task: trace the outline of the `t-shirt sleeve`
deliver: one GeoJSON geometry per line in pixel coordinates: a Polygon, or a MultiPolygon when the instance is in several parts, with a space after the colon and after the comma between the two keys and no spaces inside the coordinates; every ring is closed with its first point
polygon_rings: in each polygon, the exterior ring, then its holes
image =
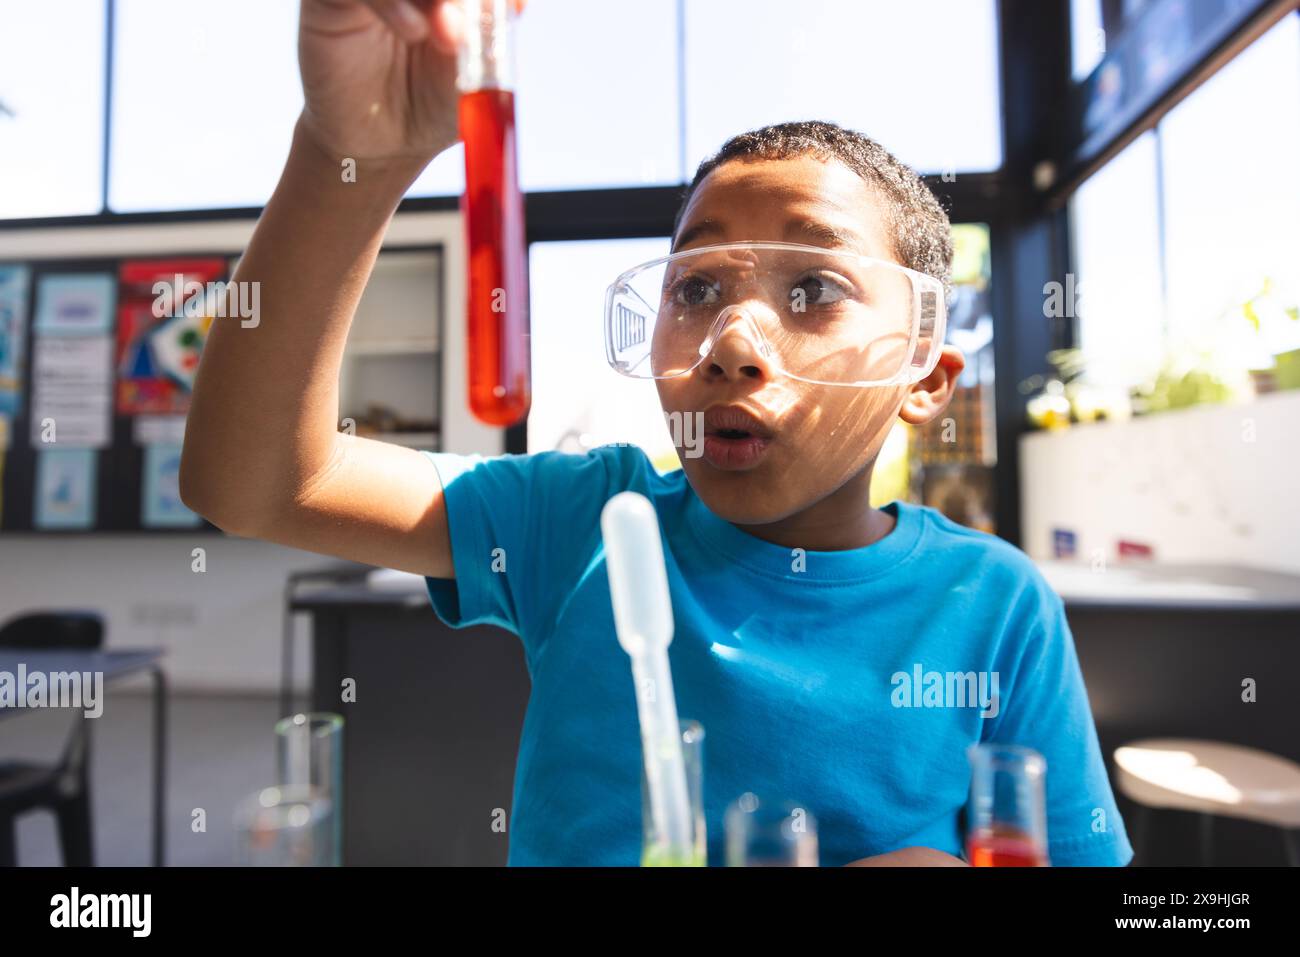
{"type": "Polygon", "coordinates": [[[520,636],[530,665],[552,629],[560,609],[600,541],[599,513],[609,495],[609,471],[601,456],[546,452],[533,455],[484,456],[429,453],[442,481],[456,579],[426,579],[426,585],[435,611],[445,623],[457,627],[491,623],[520,636]]]}
{"type": "Polygon", "coordinates": [[[1001,660],[1000,713],[985,730],[984,741],[1033,747],[1046,758],[1045,798],[1050,862],[1055,866],[1124,866],[1134,856],[1109,783],[1073,639],[1060,598],[1041,582],[1033,591],[1038,609],[1022,632],[1026,637],[1001,660]]]}

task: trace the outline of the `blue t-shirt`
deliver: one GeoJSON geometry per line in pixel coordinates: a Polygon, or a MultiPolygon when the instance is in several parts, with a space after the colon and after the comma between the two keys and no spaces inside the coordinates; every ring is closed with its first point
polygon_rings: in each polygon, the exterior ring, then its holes
{"type": "Polygon", "coordinates": [[[629,489],[649,497],[660,519],[675,625],[669,657],[680,718],[700,721],[705,731],[703,788],[710,864],[723,864],[726,807],[746,791],[804,808],[815,817],[822,865],[837,865],[915,844],[961,855],[960,816],[970,789],[966,747],[980,741],[1027,745],[1045,756],[1049,856],[1055,865],[1123,865],[1133,856],[1110,789],[1063,605],[1024,554],[995,537],[961,527],[928,508],[897,502],[885,507],[897,524],[881,541],[853,550],[800,552],[760,540],[709,512],[679,470],[662,476],[636,447],[608,445],[583,456],[563,453],[491,457],[431,454],[444,486],[456,580],[427,580],[435,611],[449,625],[495,624],[520,636],[532,683],[517,763],[509,837],[511,865],[637,865],[641,849],[641,744],[630,661],[616,637],[598,517],[608,498],[629,489]],[[983,673],[986,707],[949,676],[983,673]]]}

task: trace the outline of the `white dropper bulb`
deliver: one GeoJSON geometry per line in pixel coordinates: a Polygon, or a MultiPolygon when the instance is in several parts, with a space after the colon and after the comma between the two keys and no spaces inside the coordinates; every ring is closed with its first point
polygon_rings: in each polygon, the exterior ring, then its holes
{"type": "Polygon", "coordinates": [[[602,512],[601,523],[618,641],[631,658],[652,818],[670,860],[687,861],[693,856],[693,834],[680,731],[667,652],[673,636],[673,618],[657,514],[648,499],[636,492],[622,492],[608,500],[602,512]]]}
{"type": "Polygon", "coordinates": [[[602,510],[601,525],[605,548],[618,641],[630,656],[641,656],[651,649],[666,649],[672,640],[673,621],[657,515],[651,503],[643,496],[634,492],[623,492],[611,498],[602,510]]]}

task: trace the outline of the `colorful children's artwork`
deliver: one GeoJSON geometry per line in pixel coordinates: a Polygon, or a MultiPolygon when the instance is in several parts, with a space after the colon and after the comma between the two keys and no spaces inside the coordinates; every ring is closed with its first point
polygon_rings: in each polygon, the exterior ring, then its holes
{"type": "Polygon", "coordinates": [[[189,294],[185,291],[220,281],[228,268],[224,259],[199,259],[195,260],[154,260],[122,263],[119,273],[121,295],[118,308],[117,351],[118,378],[116,404],[118,414],[183,414],[188,410],[189,396],[202,347],[212,320],[185,307],[189,294]]]}
{"type": "Polygon", "coordinates": [[[151,528],[173,528],[196,527],[201,523],[200,517],[185,506],[181,500],[179,490],[179,475],[182,446],[170,444],[154,444],[145,447],[142,505],[142,525],[151,528]]]}
{"type": "Polygon", "coordinates": [[[52,274],[41,277],[37,290],[35,332],[44,335],[69,335],[76,336],[112,332],[113,311],[116,288],[115,278],[111,274],[101,273],[81,274],[52,274]]]}
{"type": "Polygon", "coordinates": [[[166,320],[154,328],[148,337],[148,343],[159,371],[171,381],[181,386],[187,396],[192,389],[203,343],[205,342],[212,319],[208,317],[191,317],[182,315],[166,320]]]}
{"type": "Polygon", "coordinates": [[[25,350],[25,330],[29,273],[27,267],[0,265],[0,452],[9,447],[14,422],[22,403],[22,385],[25,350]]]}
{"type": "Polygon", "coordinates": [[[57,449],[40,452],[37,461],[36,492],[34,512],[34,524],[37,529],[61,529],[88,530],[94,526],[96,511],[96,492],[97,452],[91,449],[57,449]]]}

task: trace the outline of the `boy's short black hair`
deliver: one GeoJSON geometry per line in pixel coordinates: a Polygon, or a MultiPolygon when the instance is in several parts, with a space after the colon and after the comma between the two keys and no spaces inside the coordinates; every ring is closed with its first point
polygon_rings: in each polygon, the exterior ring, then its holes
{"type": "Polygon", "coordinates": [[[949,219],[933,193],[913,169],[904,164],[875,141],[859,133],[826,121],[801,121],[771,125],[732,137],[712,156],[701,163],[686,190],[674,220],[673,231],[675,237],[687,205],[702,180],[717,167],[731,159],[787,159],[805,155],[839,160],[879,191],[888,206],[887,217],[896,256],[903,265],[938,279],[949,289],[953,251],[949,219]]]}

